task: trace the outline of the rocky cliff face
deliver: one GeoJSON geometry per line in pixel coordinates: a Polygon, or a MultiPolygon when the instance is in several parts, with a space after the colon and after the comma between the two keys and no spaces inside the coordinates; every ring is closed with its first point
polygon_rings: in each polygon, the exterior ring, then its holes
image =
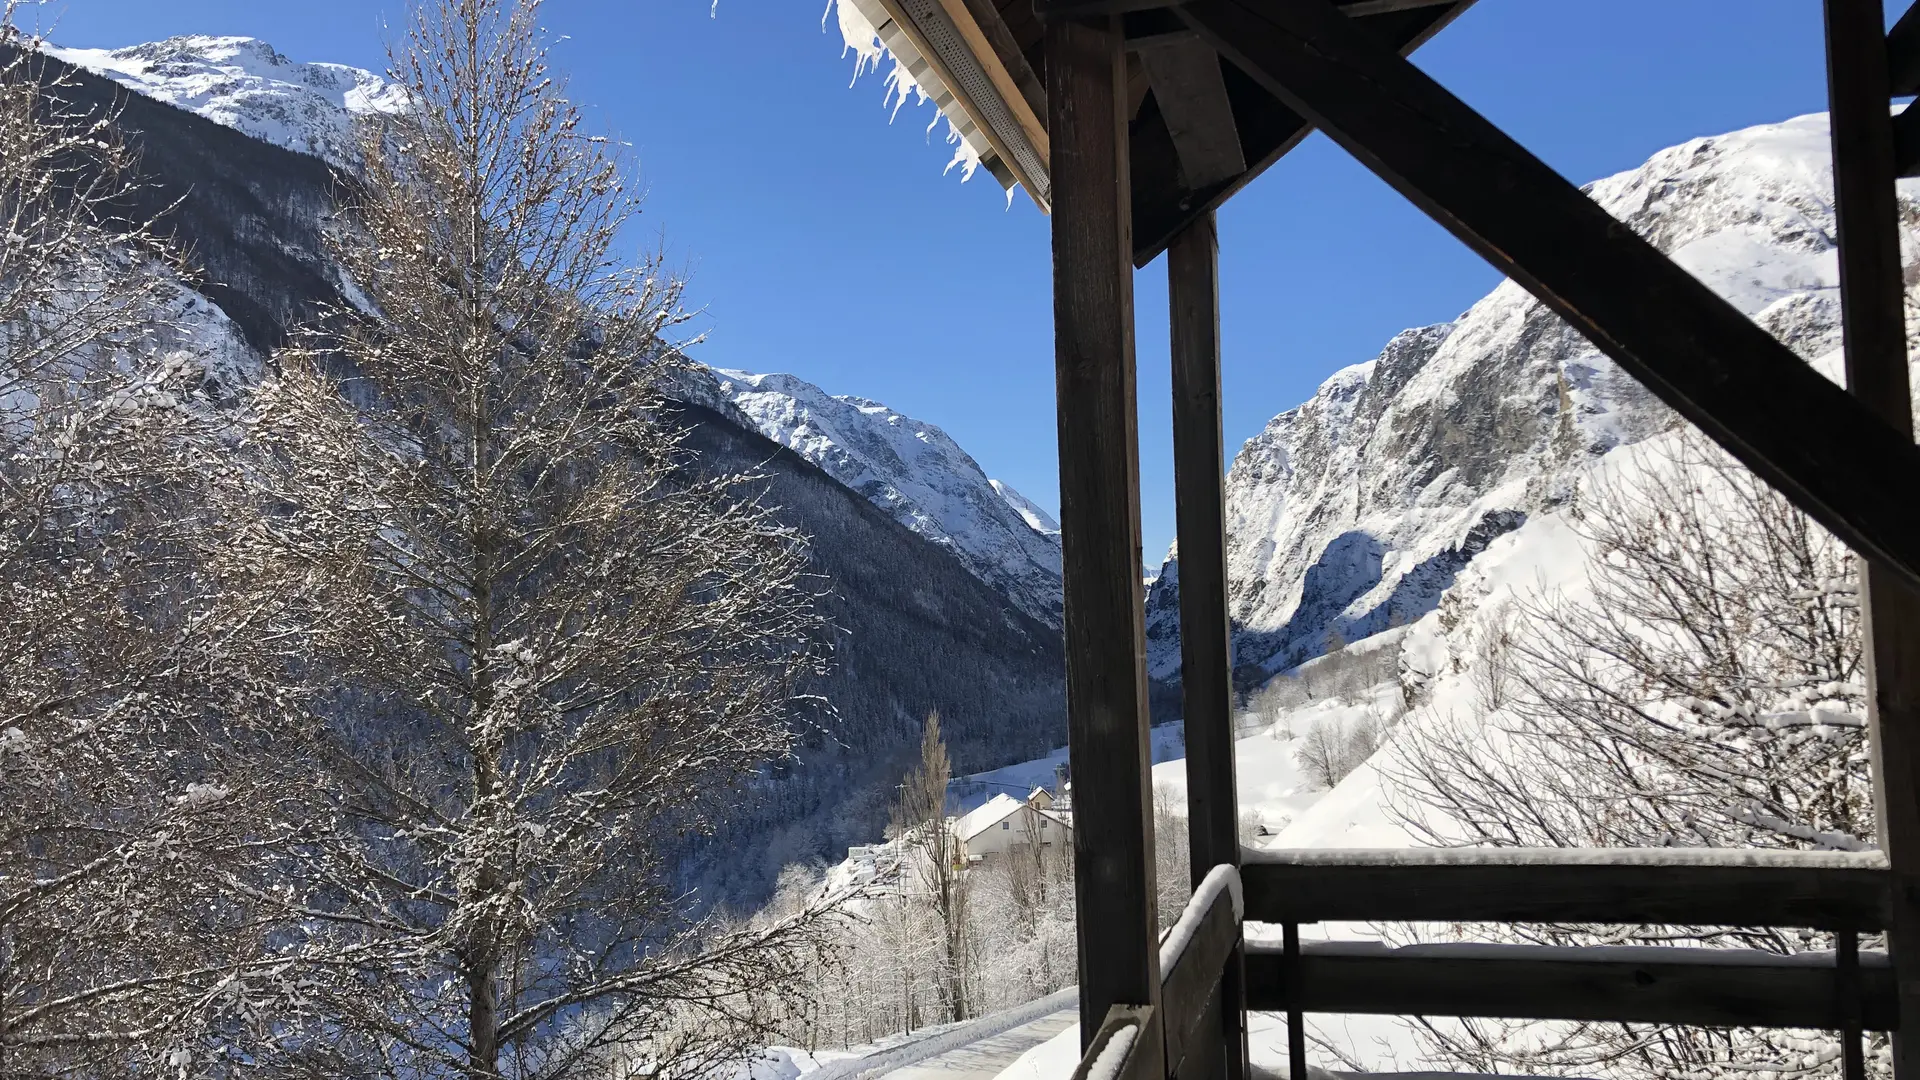
{"type": "MultiPolygon", "coordinates": [[[[1238,452],[1227,479],[1230,598],[1240,678],[1248,683],[1427,612],[1486,543],[1564,498],[1574,466],[1671,426],[1674,416],[1530,295],[1509,282],[1499,286],[1454,322],[1405,331],[1375,358],[1335,373],[1311,400],[1276,417],[1238,452]]],[[[1822,355],[1839,343],[1827,127],[1824,116],[1809,116],[1689,142],[1660,152],[1639,168],[1596,182],[1587,189],[1597,201],[1807,358],[1822,355]]],[[[1177,574],[1171,557],[1149,597],[1150,661],[1154,678],[1178,679],[1177,574]]],[[[1902,188],[1908,228],[1920,219],[1914,191],[1902,188]]]]}
{"type": "MultiPolygon", "coordinates": [[[[975,576],[1006,595],[1025,613],[1057,628],[1061,619],[1059,529],[1041,509],[1001,481],[989,480],[975,461],[941,429],[863,398],[831,394],[790,374],[692,373],[683,387],[689,397],[796,453],[865,497],[904,526],[954,555],[975,576]]],[[[265,42],[243,37],[186,36],[112,50],[48,48],[49,54],[120,84],[139,95],[137,113],[148,114],[155,101],[181,109],[274,146],[319,158],[329,166],[352,171],[358,159],[355,118],[404,108],[405,93],[372,72],[343,65],[293,62],[265,42]]],[[[317,250],[317,226],[326,204],[308,200],[284,221],[272,221],[269,236],[297,230],[297,242],[280,246],[292,252],[317,250]]],[[[330,284],[301,283],[298,299],[310,302],[330,284]]],[[[324,195],[325,168],[310,167],[312,186],[324,195]]],[[[245,303],[249,296],[222,296],[222,303],[245,303]]],[[[276,313],[282,324],[295,314],[291,309],[276,313]]]]}
{"type": "Polygon", "coordinates": [[[264,42],[244,37],[184,36],[112,50],[49,48],[50,55],[104,76],[145,97],[187,110],[266,142],[320,158],[337,167],[352,168],[359,157],[352,121],[357,115],[398,111],[406,101],[401,90],[367,70],[338,64],[293,62],[264,42]]]}
{"type": "Polygon", "coordinates": [[[764,436],[804,457],[918,534],[949,551],[981,580],[1005,593],[1028,615],[1058,628],[1061,620],[1061,554],[1058,525],[1010,485],[988,478],[973,458],[939,427],[903,415],[875,401],[853,396],[836,396],[792,375],[717,371],[717,391],[764,436]]]}

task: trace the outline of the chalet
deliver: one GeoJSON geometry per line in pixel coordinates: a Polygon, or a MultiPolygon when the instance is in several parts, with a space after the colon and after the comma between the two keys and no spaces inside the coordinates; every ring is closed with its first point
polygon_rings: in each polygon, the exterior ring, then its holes
{"type": "Polygon", "coordinates": [[[952,827],[961,858],[968,862],[977,862],[1022,846],[1058,847],[1064,849],[1072,844],[1071,818],[1065,813],[1054,809],[1054,799],[1044,788],[1036,788],[1025,801],[999,793],[979,808],[954,820],[952,827]]]}
{"type": "Polygon", "coordinates": [[[1072,771],[1082,1059],[1076,1078],[1243,1080],[1248,1009],[1286,1013],[1292,1077],[1307,1075],[1303,1012],[1824,1029],[1840,1033],[1843,1075],[1864,1078],[1863,1031],[1894,1032],[1889,1058],[1897,1080],[1920,1080],[1920,449],[1914,444],[1895,177],[1920,175],[1920,104],[1892,113],[1890,100],[1920,92],[1920,4],[1886,31],[1882,0],[1823,0],[1846,386],[1835,385],[1407,59],[1473,3],[1469,0],[844,0],[842,27],[868,28],[948,117],[970,158],[1050,212],[1070,763],[1072,771]],[[1879,852],[1485,850],[1243,852],[1238,842],[1223,521],[1216,209],[1316,130],[1322,131],[1861,556],[1879,852]],[[1174,466],[1193,901],[1163,947],[1156,913],[1139,505],[1132,275],[1164,252],[1171,310],[1174,466]],[[1388,950],[1373,943],[1301,942],[1300,924],[1355,920],[1814,928],[1835,948],[1797,955],[1637,946],[1591,950],[1477,943],[1388,950]],[[1248,941],[1245,920],[1278,928],[1248,941]]]}

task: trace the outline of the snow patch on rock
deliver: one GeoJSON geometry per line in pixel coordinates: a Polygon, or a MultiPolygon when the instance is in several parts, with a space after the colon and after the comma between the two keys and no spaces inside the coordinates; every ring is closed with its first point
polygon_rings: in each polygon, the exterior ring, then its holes
{"type": "Polygon", "coordinates": [[[116,81],[133,91],[199,115],[259,139],[351,169],[360,160],[353,122],[360,115],[398,112],[406,103],[403,89],[366,70],[339,64],[293,62],[266,43],[252,38],[193,35],[115,49],[82,49],[47,46],[48,54],[116,81]]]}
{"type": "Polygon", "coordinates": [[[1061,621],[1061,560],[1058,527],[1051,517],[1008,485],[989,479],[976,461],[939,427],[899,413],[876,401],[848,395],[833,395],[793,375],[715,370],[719,396],[770,440],[793,450],[915,532],[952,552],[969,571],[1005,594],[1027,614],[1057,628],[1061,621]]]}
{"type": "MultiPolygon", "coordinates": [[[[1278,416],[1239,450],[1227,478],[1227,553],[1238,674],[1244,688],[1345,643],[1418,620],[1498,538],[1563,503],[1578,472],[1597,457],[1670,429],[1675,416],[1570,327],[1514,283],[1506,281],[1453,322],[1404,331],[1374,359],[1339,371],[1307,402],[1278,416]]],[[[1838,345],[1837,275],[1827,117],[1812,115],[1683,143],[1587,188],[1596,201],[1810,361],[1838,345]]],[[[1159,680],[1178,678],[1177,571],[1171,552],[1147,605],[1150,673],[1159,680]]],[[[1904,180],[1900,186],[1906,262],[1920,252],[1920,185],[1904,180]]]]}

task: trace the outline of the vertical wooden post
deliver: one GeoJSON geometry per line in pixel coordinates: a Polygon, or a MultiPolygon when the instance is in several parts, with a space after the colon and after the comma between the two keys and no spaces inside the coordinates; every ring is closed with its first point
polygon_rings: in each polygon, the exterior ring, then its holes
{"type": "MultiPolygon", "coordinates": [[[[1846,378],[1849,390],[1909,440],[1913,435],[1888,70],[1881,0],[1824,0],[1846,378]]],[[[1891,569],[1863,564],[1861,580],[1865,616],[1870,737],[1879,840],[1895,879],[1890,949],[1896,974],[1900,1028],[1893,1041],[1895,1075],[1903,1080],[1920,1080],[1920,595],[1891,569]]]]}
{"type": "MultiPolygon", "coordinates": [[[[1216,864],[1241,865],[1232,712],[1231,653],[1224,543],[1224,496],[1220,398],[1220,333],[1217,230],[1214,213],[1208,212],[1175,237],[1167,251],[1171,339],[1173,430],[1182,661],[1182,713],[1185,736],[1192,882],[1197,886],[1216,864]]],[[[1226,966],[1217,996],[1225,1053],[1223,1057],[1225,1080],[1244,1080],[1247,1074],[1243,951],[1237,946],[1226,966]]]]}
{"type": "Polygon", "coordinates": [[[1123,36],[1117,16],[1051,20],[1045,32],[1053,197],[1052,228],[1069,748],[1072,774],[1082,1050],[1086,1050],[1112,1005],[1158,1005],[1160,980],[1152,840],[1139,497],[1128,147],[1123,36]]]}

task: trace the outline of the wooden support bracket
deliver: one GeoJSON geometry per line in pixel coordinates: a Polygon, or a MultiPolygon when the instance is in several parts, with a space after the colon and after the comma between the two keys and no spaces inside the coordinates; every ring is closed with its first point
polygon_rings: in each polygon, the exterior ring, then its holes
{"type": "Polygon", "coordinates": [[[1262,3],[1245,0],[1197,0],[1174,10],[1209,43],[1570,324],[1639,381],[1857,551],[1920,586],[1920,450],[1873,411],[1856,401],[1468,106],[1323,0],[1262,3]]]}
{"type": "Polygon", "coordinates": [[[1229,180],[1247,170],[1217,52],[1191,34],[1187,38],[1146,44],[1129,44],[1140,56],[1178,156],[1186,189],[1200,190],[1229,180]]]}

